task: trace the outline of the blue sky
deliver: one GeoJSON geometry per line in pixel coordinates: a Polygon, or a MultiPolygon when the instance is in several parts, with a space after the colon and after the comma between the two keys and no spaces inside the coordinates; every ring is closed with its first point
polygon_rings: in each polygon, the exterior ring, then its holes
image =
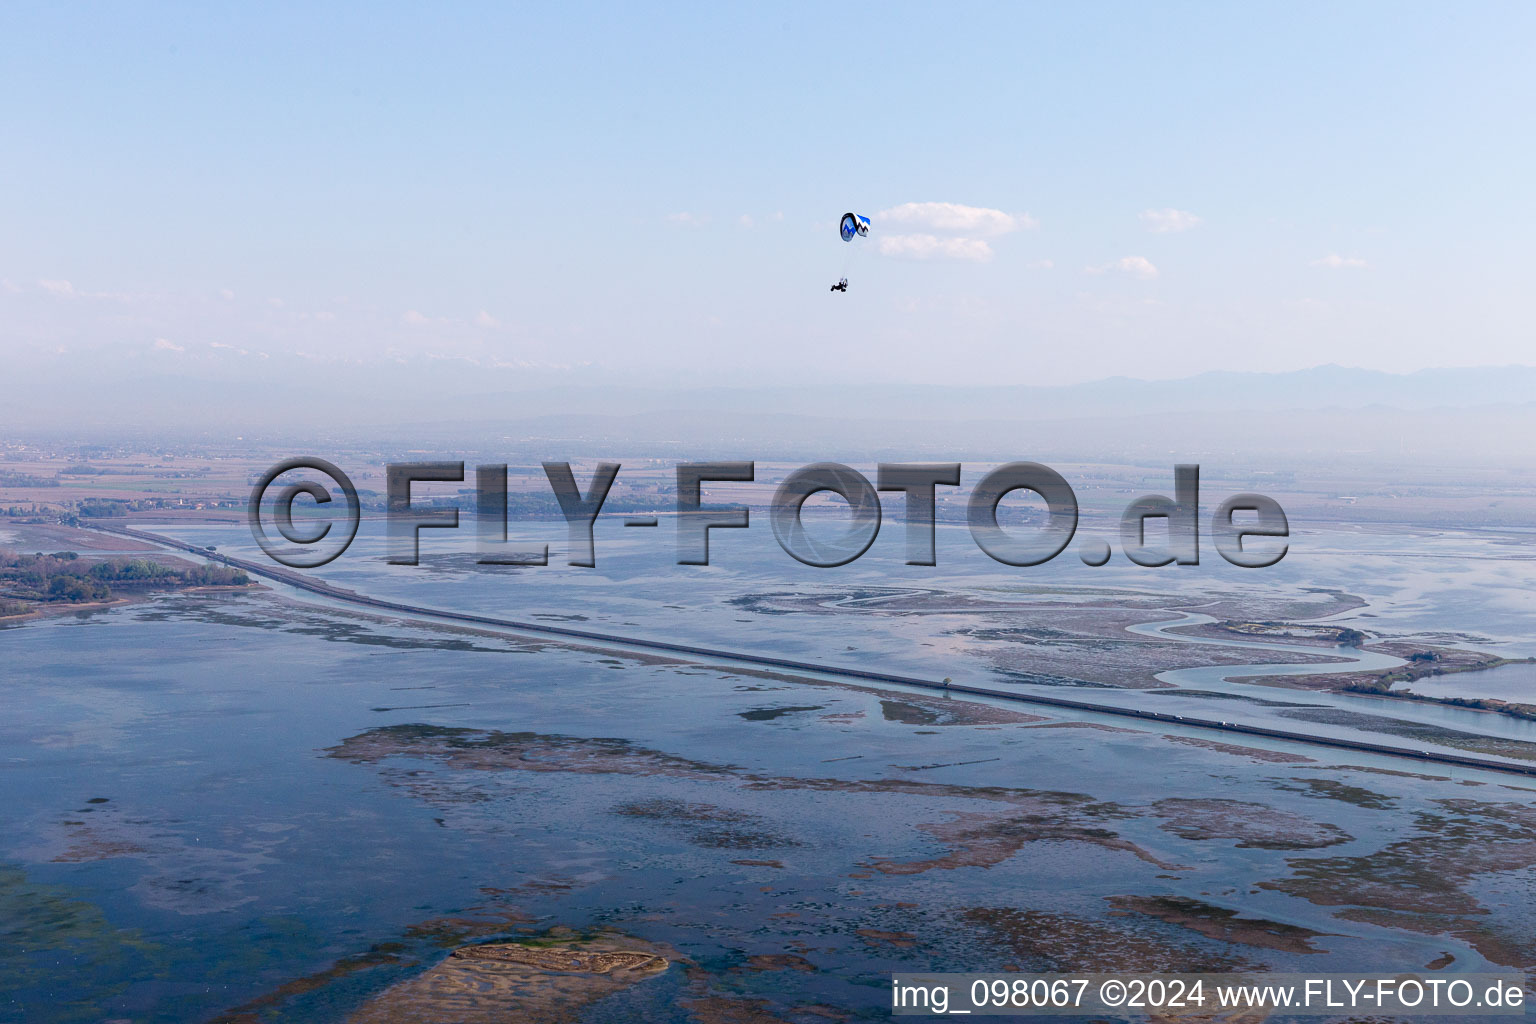
{"type": "Polygon", "coordinates": [[[442,358],[566,377],[698,382],[789,381],[800,377],[1058,383],[1122,374],[1167,378],[1210,369],[1277,370],[1333,362],[1392,370],[1534,361],[1531,305],[1536,8],[1529,5],[986,5],[823,7],[379,5],[8,5],[0,13],[0,351],[20,366],[63,356],[188,369],[253,358],[363,361],[442,358]],[[846,247],[835,235],[844,209],[875,217],[871,239],[846,247]],[[854,247],[848,295],[828,293],[854,247]]]}

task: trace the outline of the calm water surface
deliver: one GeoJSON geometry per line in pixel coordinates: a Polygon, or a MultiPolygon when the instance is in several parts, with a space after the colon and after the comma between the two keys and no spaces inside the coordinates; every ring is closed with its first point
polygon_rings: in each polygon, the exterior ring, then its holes
{"type": "MultiPolygon", "coordinates": [[[[1412,858],[1431,816],[1466,815],[1469,857],[1522,822],[1533,793],[1506,780],[1430,771],[1310,749],[1261,755],[1137,730],[1094,728],[1061,716],[968,718],[926,698],[732,672],[358,614],[268,593],[165,596],[114,610],[44,619],[0,630],[5,708],[0,734],[5,800],[0,811],[0,1020],[209,1020],[244,1006],[268,1020],[339,1020],[393,982],[428,968],[456,944],[566,929],[605,929],[674,950],[691,964],[589,1008],[586,1020],[694,1020],[686,998],[759,999],[782,1014],[812,1002],[883,1019],[884,976],[894,969],[974,969],[1024,960],[1042,969],[1082,969],[1143,948],[1154,961],[1334,971],[1418,967],[1449,952],[1460,969],[1486,965],[1532,936],[1530,901],[1510,897],[1531,867],[1494,857],[1437,910],[1394,895],[1406,912],[1469,914],[1467,928],[1341,918],[1325,879],[1361,870],[1351,859],[1412,858]],[[1114,909],[1127,897],[1192,901],[1301,930],[1304,948],[1226,942],[1179,921],[1114,909]],[[995,921],[1023,912],[1058,950],[1022,949],[995,921]],[[789,950],[812,969],[748,970],[751,958],[789,950]]],[[[936,673],[968,656],[941,645],[956,616],[767,615],[730,602],[740,594],[830,584],[777,553],[742,558],[722,545],[722,569],[680,571],[663,539],[600,541],[598,573],[561,569],[489,574],[442,560],[414,570],[384,565],[378,538],[367,535],[326,577],[371,593],[493,614],[578,616],[593,627],[936,673]]],[[[1389,570],[1366,586],[1340,555],[1337,584],[1372,591],[1369,613],[1426,628],[1413,605],[1432,585],[1389,570]]],[[[1513,611],[1447,614],[1441,630],[1480,628],[1487,643],[1516,651],[1513,611]]],[[[956,570],[934,577],[910,573],[904,584],[1007,593],[1017,576],[956,570]]],[[[1147,574],[1077,568],[1030,579],[1144,586],[1147,574]]],[[[242,530],[179,529],[243,555],[242,530]]],[[[835,582],[844,589],[902,572],[884,563],[835,582]]],[[[1218,586],[1244,592],[1253,578],[1215,571],[1218,586]]]]}

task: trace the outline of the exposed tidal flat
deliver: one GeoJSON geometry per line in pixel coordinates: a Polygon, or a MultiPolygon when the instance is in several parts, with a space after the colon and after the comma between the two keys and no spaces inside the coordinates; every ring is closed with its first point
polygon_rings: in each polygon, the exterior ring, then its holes
{"type": "MultiPolygon", "coordinates": [[[[1390,970],[1529,966],[1536,954],[1530,879],[1536,864],[1535,788],[1514,780],[1313,748],[1241,741],[775,672],[750,671],[365,613],[293,597],[281,588],[250,594],[182,594],[5,628],[7,711],[0,724],[7,797],[0,881],[0,1013],[18,1019],[237,1020],[422,1020],[451,1005],[454,1019],[792,1021],[881,1018],[890,970],[1390,970]]],[[[1089,688],[1097,698],[1182,704],[1259,721],[1366,715],[1317,727],[1371,735],[1407,727],[1523,744],[1522,723],[1479,712],[1263,686],[1232,674],[1278,664],[1323,669],[1358,655],[1302,643],[1233,648],[1148,633],[1192,616],[1347,623],[1383,636],[1523,656],[1521,597],[1499,562],[1417,564],[1414,572],[1335,555],[1277,574],[1065,567],[1028,575],[970,563],[945,571],[876,566],[817,575],[770,551],[720,545],[712,568],[671,567],[668,544],[619,539],[600,569],[491,570],[428,543],[422,567],[387,567],[375,537],[322,573],[342,585],[430,605],[592,623],[595,627],[1022,686],[1089,688]]],[[[177,534],[241,551],[240,531],[182,527],[177,534]]]]}

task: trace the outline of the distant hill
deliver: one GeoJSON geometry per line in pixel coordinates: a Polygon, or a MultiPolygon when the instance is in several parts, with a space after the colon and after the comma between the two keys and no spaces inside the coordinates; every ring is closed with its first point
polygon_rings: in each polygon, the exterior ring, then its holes
{"type": "Polygon", "coordinates": [[[1153,453],[1213,451],[1391,452],[1395,458],[1536,459],[1536,366],[1450,368],[1399,374],[1329,365],[1281,373],[1210,372],[1179,379],[1147,381],[1118,376],[1064,387],[1011,383],[969,387],[849,385],[673,388],[629,385],[600,370],[563,372],[481,368],[446,360],[349,364],[275,357],[270,360],[207,359],[186,373],[171,361],[63,359],[0,377],[0,429],[12,435],[145,434],[300,441],[323,447],[324,438],[372,439],[399,445],[481,442],[490,447],[517,439],[583,440],[578,456],[634,444],[682,446],[691,452],[738,452],[756,444],[846,458],[849,451],[944,449],[974,453],[1023,451],[1153,453]]]}

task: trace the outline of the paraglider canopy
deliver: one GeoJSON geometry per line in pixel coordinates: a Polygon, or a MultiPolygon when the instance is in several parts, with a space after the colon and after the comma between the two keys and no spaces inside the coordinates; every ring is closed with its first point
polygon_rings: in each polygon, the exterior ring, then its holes
{"type": "MultiPolygon", "coordinates": [[[[842,216],[839,226],[840,236],[845,243],[851,242],[856,238],[867,237],[870,229],[870,218],[849,212],[842,216]]],[[[856,253],[864,248],[860,245],[847,249],[843,268],[844,274],[835,285],[831,286],[831,291],[846,293],[848,289],[847,271],[856,253]]]]}
{"type": "Polygon", "coordinates": [[[857,236],[868,236],[870,225],[870,219],[850,212],[843,215],[839,228],[841,238],[846,242],[850,241],[857,236]]]}

